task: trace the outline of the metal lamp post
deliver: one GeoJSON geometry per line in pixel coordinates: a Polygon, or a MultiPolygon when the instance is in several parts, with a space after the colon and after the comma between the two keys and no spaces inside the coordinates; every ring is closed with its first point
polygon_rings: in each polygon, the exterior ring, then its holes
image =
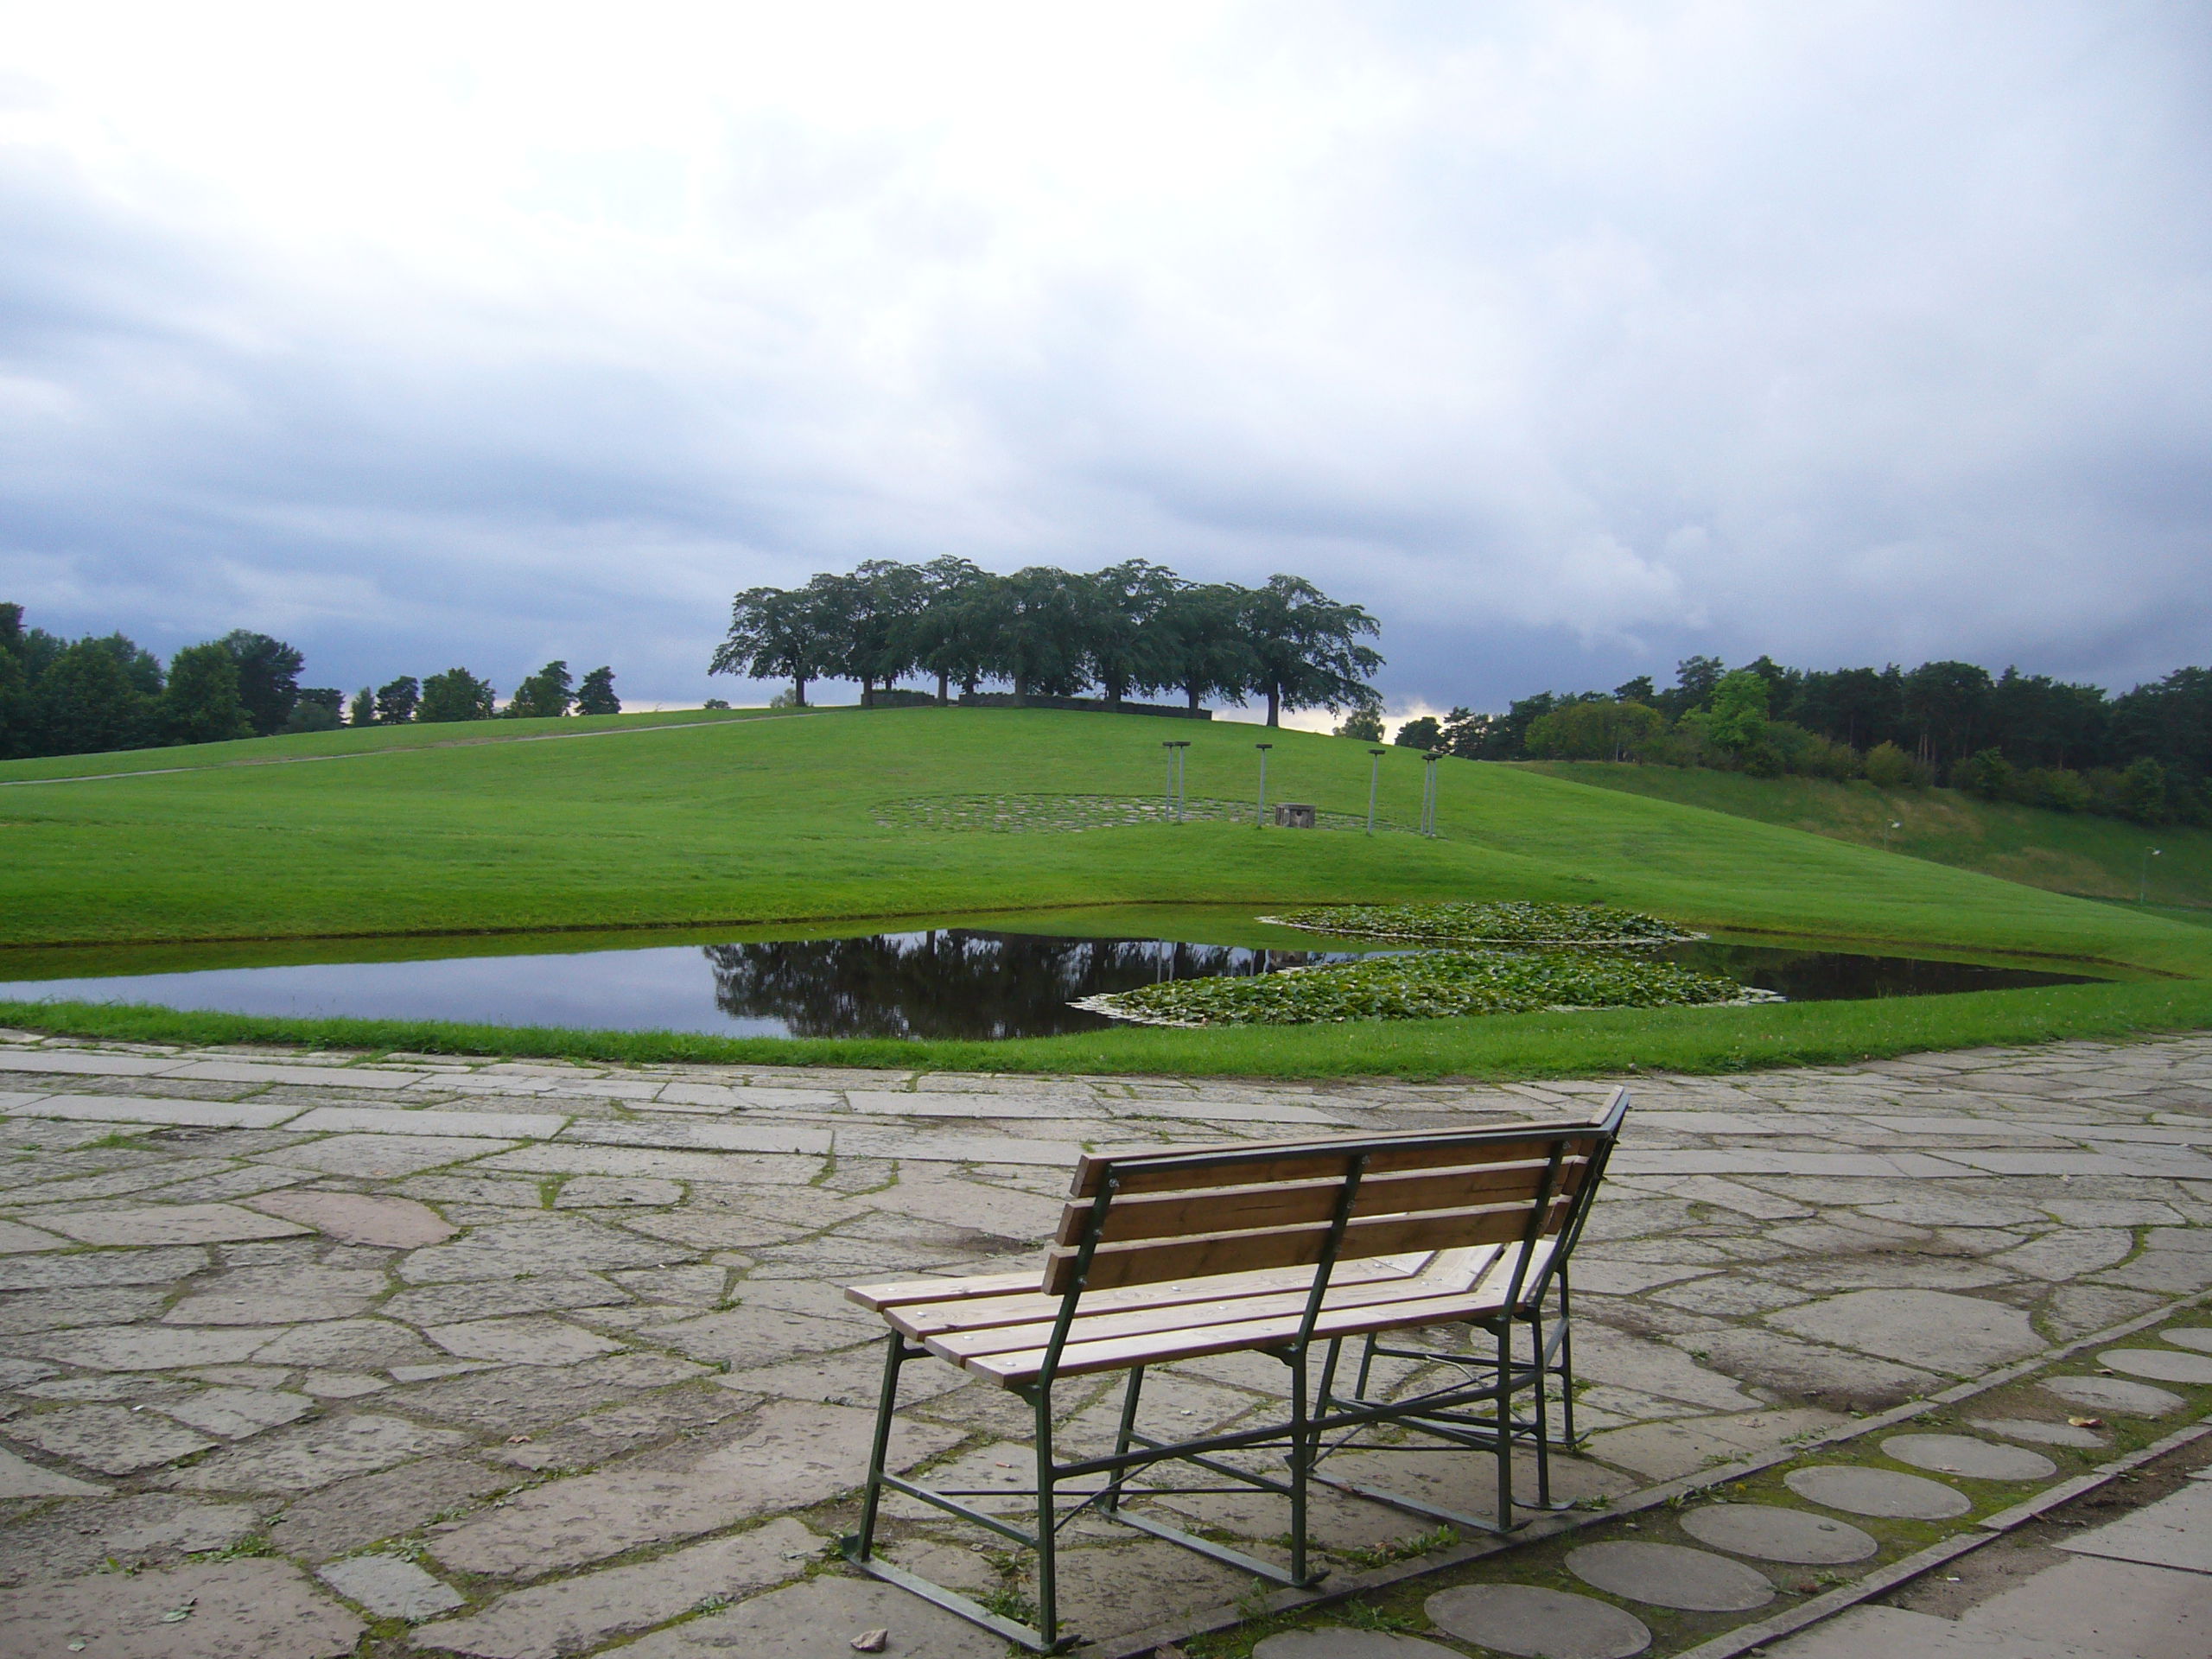
{"type": "Polygon", "coordinates": [[[1385,748],[1377,747],[1370,749],[1371,759],[1370,800],[1367,817],[1366,833],[1371,836],[1374,829],[1379,776],[1380,760],[1387,752],[1385,748]]]}
{"type": "Polygon", "coordinates": [[[1884,831],[1884,844],[1885,852],[1891,850],[1892,833],[1902,828],[1901,822],[1892,820],[1886,823],[1884,831]]]}
{"type": "Polygon", "coordinates": [[[1421,833],[1433,839],[1436,834],[1436,815],[1439,772],[1438,764],[1443,757],[1441,751],[1431,751],[1424,753],[1425,770],[1421,833]]]}
{"type": "Polygon", "coordinates": [[[2162,849],[2152,848],[2146,850],[2143,858],[2139,888],[2139,906],[2147,902],[2147,891],[2148,874],[2152,860],[2162,855],[2162,849]]]}
{"type": "Polygon", "coordinates": [[[1263,827],[1265,820],[1268,753],[1274,745],[1261,741],[1254,746],[1259,753],[1260,766],[1258,798],[1255,814],[1255,828],[1263,827]]]}

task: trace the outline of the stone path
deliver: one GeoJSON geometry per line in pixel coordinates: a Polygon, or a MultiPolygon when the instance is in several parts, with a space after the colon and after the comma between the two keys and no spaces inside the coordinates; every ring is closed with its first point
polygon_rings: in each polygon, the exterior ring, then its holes
{"type": "MultiPolygon", "coordinates": [[[[622,1649],[646,1659],[756,1652],[842,1654],[871,1625],[891,1628],[893,1654],[998,1655],[995,1638],[823,1563],[863,1462],[880,1328],[836,1287],[900,1274],[1030,1267],[1081,1147],[1587,1114],[1606,1084],[1482,1086],[958,1076],[667,1065],[623,1068],[86,1045],[0,1034],[0,1654],[456,1653],[511,1659],[622,1649]]],[[[1588,1456],[1563,1465],[1563,1494],[1595,1502],[1821,1432],[2212,1287],[2212,1039],[2066,1046],[1713,1079],[1646,1078],[1578,1265],[1578,1367],[1588,1456]]],[[[2076,1369],[2065,1397],[2038,1389],[1954,1438],[2079,1459],[2113,1432],[2069,1420],[2174,1414],[2212,1366],[2204,1351],[2143,1339],[2076,1369]]],[[[1093,1638],[1191,1618],[1248,1592],[1241,1574],[1087,1518],[1070,1528],[1062,1605],[1093,1638]]],[[[916,1365],[893,1453],[950,1464],[987,1487],[1020,1480],[1023,1412],[996,1389],[916,1365]]],[[[1179,1366],[1150,1392],[1179,1428],[1224,1425],[1266,1406],[1278,1366],[1236,1357],[1179,1366]]],[[[1022,1566],[915,1513],[899,1516],[895,1558],[1018,1607],[1022,1566]]],[[[1315,1534],[1347,1571],[1408,1548],[1408,1516],[1332,1495],[1316,1504],[1315,1534]]],[[[1283,1517],[1245,1497],[1157,1499],[1266,1554],[1283,1517]]],[[[1395,1459],[1389,1474],[1466,1508],[1484,1483],[1445,1457],[1395,1459]]],[[[1964,1450],[1939,1446],[1894,1459],[1890,1478],[1949,1490],[1964,1450]]],[[[1069,1390],[1065,1434],[1076,1446],[1112,1433],[1102,1400],[1069,1390]]],[[[1738,1567],[1725,1540],[1649,1541],[1738,1567]]],[[[1777,1483],[1770,1501],[1818,1505],[1777,1483]]]]}

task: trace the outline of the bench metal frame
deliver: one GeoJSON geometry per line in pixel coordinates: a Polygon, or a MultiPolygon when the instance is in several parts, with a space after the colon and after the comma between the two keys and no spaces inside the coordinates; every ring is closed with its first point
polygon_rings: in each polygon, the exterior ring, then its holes
{"type": "MultiPolygon", "coordinates": [[[[1599,1122],[1528,1124],[1300,1146],[1351,1156],[1294,1338],[1247,1349],[1278,1358],[1290,1373],[1287,1416],[1255,1427],[1178,1440],[1154,1440],[1135,1426],[1146,1364],[1127,1368],[1114,1452],[1060,1462],[1054,1455],[1053,1386],[1121,1178],[1107,1156],[1038,1377],[1030,1385],[1007,1384],[1034,1414],[1034,1484],[1027,1487],[943,1489],[899,1477],[885,1466],[902,1367],[931,1351],[895,1329],[887,1333],[879,1404],[859,1529],[839,1541],[849,1563],[1037,1653],[1056,1653],[1080,1638],[1059,1630],[1056,1547],[1060,1531],[1088,1510],[1287,1587],[1312,1587],[1327,1575],[1314,1567],[1306,1529],[1309,1484],[1322,1484],[1457,1526],[1492,1533],[1515,1530],[1511,1455],[1516,1442],[1532,1446],[1537,1463],[1539,1507],[1550,1507],[1548,1382],[1556,1378],[1566,1410],[1566,1443],[1573,1443],[1567,1260],[1586,1220],[1628,1103],[1618,1089],[1599,1122]],[[1309,1375],[1314,1337],[1368,1158],[1376,1150],[1550,1141],[1549,1164],[1516,1253],[1509,1285],[1495,1316],[1422,1322],[1466,1325],[1492,1339],[1486,1355],[1389,1347],[1376,1332],[1363,1338],[1353,1386],[1338,1393],[1344,1338],[1326,1339],[1318,1376],[1309,1375]],[[875,1538],[886,1491],[912,1497],[1036,1553],[1037,1622],[1031,1625],[876,1556],[875,1538]],[[1497,1459],[1498,1516],[1495,1522],[1377,1489],[1315,1475],[1318,1464],[1379,1425],[1394,1425],[1456,1446],[1492,1451],[1497,1459]],[[1290,1567],[1284,1568],[1124,1508],[1124,1498],[1242,1490],[1264,1491],[1288,1500],[1290,1567]],[[1455,1365],[1467,1374],[1456,1382],[1398,1401],[1369,1395],[1375,1360],[1389,1357],[1455,1365]],[[1590,1143],[1588,1166],[1546,1251],[1544,1221],[1558,1200],[1564,1151],[1573,1141],[1590,1143]],[[1187,1464],[1233,1486],[1128,1486],[1130,1475],[1168,1461],[1187,1464]],[[1033,1500],[1034,1526],[1025,1527],[962,1500],[1014,1496],[1033,1500]],[[1288,1467],[1281,1479],[1224,1461],[1223,1452],[1279,1450],[1288,1467]],[[1529,1358],[1514,1355],[1516,1329],[1528,1332],[1529,1358]],[[1534,1412],[1516,1415],[1514,1400],[1533,1393],[1534,1412]],[[1544,1303],[1555,1292],[1557,1311],[1547,1319],[1544,1303]],[[1105,1478],[1077,1493],[1064,1485],[1105,1478]]],[[[1128,1154],[1148,1171],[1224,1166],[1284,1158],[1284,1143],[1187,1154],[1128,1154]]]]}

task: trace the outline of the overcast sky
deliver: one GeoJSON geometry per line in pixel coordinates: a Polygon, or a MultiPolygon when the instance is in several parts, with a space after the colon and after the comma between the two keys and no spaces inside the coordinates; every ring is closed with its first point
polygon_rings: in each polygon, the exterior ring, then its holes
{"type": "Polygon", "coordinates": [[[1446,706],[1658,675],[1690,652],[1820,664],[1955,657],[2127,685],[2212,654],[2212,32],[2202,3],[1690,3],[795,6],[0,4],[0,591],[57,632],[122,629],[162,652],[243,625],[302,645],[310,683],[348,686],[464,664],[505,690],[545,658],[611,664],[632,700],[756,695],[703,673],[734,589],[882,556],[1093,567],[1140,555],[1207,579],[1300,572],[1382,619],[1392,707],[1446,706]]]}

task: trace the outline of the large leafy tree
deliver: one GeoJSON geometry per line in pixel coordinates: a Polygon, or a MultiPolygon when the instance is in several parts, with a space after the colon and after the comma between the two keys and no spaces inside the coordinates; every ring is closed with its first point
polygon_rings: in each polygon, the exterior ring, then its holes
{"type": "Polygon", "coordinates": [[[428,724],[475,721],[491,718],[496,711],[494,687],[487,681],[477,678],[464,667],[455,667],[423,679],[416,720],[428,724]]]}
{"type": "Polygon", "coordinates": [[[0,760],[26,753],[31,745],[29,681],[23,647],[22,608],[18,603],[0,603],[0,760]]]}
{"type": "Polygon", "coordinates": [[[907,651],[915,666],[937,677],[939,703],[949,701],[950,685],[957,681],[965,691],[974,691],[987,671],[992,650],[991,597],[996,580],[966,558],[944,555],[920,567],[922,590],[919,607],[907,622],[907,651]]]}
{"type": "Polygon", "coordinates": [[[820,591],[812,586],[795,592],[765,586],[748,589],[734,596],[728,633],[710,660],[709,674],[727,673],[757,679],[787,677],[793,681],[795,703],[804,708],[808,683],[834,671],[840,645],[820,591]]]}
{"type": "Polygon", "coordinates": [[[1193,710],[1210,696],[1240,703],[1255,683],[1259,668],[1246,632],[1246,613],[1252,594],[1237,585],[1224,584],[1180,585],[1166,595],[1150,621],[1154,645],[1149,671],[1141,684],[1147,690],[1180,690],[1193,710]]]}
{"type": "Polygon", "coordinates": [[[62,649],[39,676],[30,697],[33,752],[48,754],[103,752],[147,746],[157,741],[159,683],[149,696],[141,676],[133,672],[137,659],[114,649],[113,640],[86,639],[62,649]]]}
{"type": "Polygon", "coordinates": [[[219,643],[232,655],[237,671],[238,696],[257,734],[269,735],[283,728],[299,699],[298,677],[304,661],[302,652],[289,645],[263,633],[240,630],[227,634],[219,643]]]}
{"type": "Polygon", "coordinates": [[[1089,683],[1083,635],[1084,597],[1077,579],[1052,567],[1028,567],[990,584],[982,603],[991,630],[988,671],[1012,684],[1016,697],[1075,696],[1089,683]]]}
{"type": "Polygon", "coordinates": [[[809,588],[817,594],[825,623],[836,640],[831,671],[861,684],[863,706],[872,705],[877,685],[889,686],[915,665],[912,622],[926,600],[928,583],[923,571],[892,560],[865,561],[849,575],[817,575],[809,588]]]}
{"type": "Polygon", "coordinates": [[[178,650],[171,661],[161,711],[164,734],[174,743],[197,743],[230,741],[255,735],[255,728],[240,695],[238,659],[226,639],[178,650]]]}
{"type": "Polygon", "coordinates": [[[621,712],[621,702],[613,688],[614,674],[610,666],[602,666],[587,672],[578,689],[575,708],[578,715],[615,715],[621,712]]]}
{"type": "Polygon", "coordinates": [[[1173,571],[1140,558],[1109,566],[1087,577],[1077,577],[1082,643],[1089,675],[1101,687],[1109,705],[1120,705],[1134,688],[1160,685],[1166,662],[1167,634],[1159,625],[1161,615],[1183,585],[1173,571]]]}
{"type": "Polygon", "coordinates": [[[1383,658],[1361,640],[1379,635],[1379,624],[1361,607],[1333,601],[1303,578],[1278,574],[1247,597],[1243,620],[1255,668],[1249,689],[1266,698],[1268,726],[1278,726],[1283,709],[1324,708],[1333,713],[1348,707],[1364,707],[1375,700],[1370,678],[1383,665],[1383,658]]]}
{"type": "Polygon", "coordinates": [[[336,688],[302,688],[292,713],[283,729],[288,733],[315,733],[338,729],[343,723],[344,694],[336,688]]]}

